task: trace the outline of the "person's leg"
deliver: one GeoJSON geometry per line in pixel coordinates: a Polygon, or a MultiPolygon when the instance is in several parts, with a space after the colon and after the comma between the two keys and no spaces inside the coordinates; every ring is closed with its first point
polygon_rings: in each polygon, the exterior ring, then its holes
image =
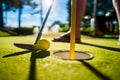
{"type": "Polygon", "coordinates": [[[77,15],[76,26],[76,40],[80,40],[81,42],[81,35],[80,30],[82,18],[83,18],[86,7],[86,0],[77,0],[77,10],[76,17],[77,15]]]}
{"type": "Polygon", "coordinates": [[[120,45],[120,0],[111,0],[113,1],[113,5],[115,9],[117,16],[119,27],[119,34],[118,45],[120,45]]]}
{"type": "MultiPolygon", "coordinates": [[[[77,0],[77,6],[76,10],[77,8],[76,12],[77,10],[76,14],[77,18],[76,25],[76,41],[82,42],[81,41],[81,39],[80,34],[81,36],[80,32],[80,28],[82,19],[86,8],[86,0],[77,0]]],[[[53,41],[59,41],[61,42],[64,41],[62,42],[66,41],[70,41],[70,31],[68,31],[68,32],[64,34],[59,37],[54,38],[53,41]]]]}

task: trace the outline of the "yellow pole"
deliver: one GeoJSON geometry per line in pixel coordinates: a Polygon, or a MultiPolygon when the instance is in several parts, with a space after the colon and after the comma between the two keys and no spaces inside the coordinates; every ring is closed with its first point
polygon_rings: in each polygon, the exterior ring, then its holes
{"type": "Polygon", "coordinates": [[[71,19],[71,27],[70,40],[70,59],[74,59],[75,45],[75,36],[76,22],[76,6],[77,0],[72,0],[72,8],[71,6],[72,11],[71,14],[72,12],[71,19]]]}

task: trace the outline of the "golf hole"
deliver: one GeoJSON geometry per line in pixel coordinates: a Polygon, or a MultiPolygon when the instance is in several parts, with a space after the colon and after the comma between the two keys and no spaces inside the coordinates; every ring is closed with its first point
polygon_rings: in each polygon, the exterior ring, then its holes
{"type": "Polygon", "coordinates": [[[70,52],[68,51],[58,51],[60,52],[55,52],[54,51],[53,56],[60,59],[69,60],[89,60],[93,58],[94,57],[90,54],[86,52],[75,51],[74,55],[74,59],[70,59],[70,52]]]}

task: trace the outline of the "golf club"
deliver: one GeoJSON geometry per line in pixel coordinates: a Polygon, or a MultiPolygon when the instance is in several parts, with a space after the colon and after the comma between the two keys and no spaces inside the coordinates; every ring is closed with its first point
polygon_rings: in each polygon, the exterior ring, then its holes
{"type": "Polygon", "coordinates": [[[49,15],[52,8],[52,7],[54,0],[53,0],[49,8],[45,18],[43,23],[41,27],[37,37],[34,44],[38,43],[37,42],[41,37],[43,29],[47,20],[49,15]]]}
{"type": "Polygon", "coordinates": [[[42,36],[42,32],[44,27],[49,15],[53,5],[54,1],[55,0],[52,0],[52,2],[46,14],[45,18],[41,27],[35,41],[34,44],[28,44],[18,43],[14,43],[15,46],[23,49],[33,49],[33,45],[35,45],[41,37],[42,36]]]}

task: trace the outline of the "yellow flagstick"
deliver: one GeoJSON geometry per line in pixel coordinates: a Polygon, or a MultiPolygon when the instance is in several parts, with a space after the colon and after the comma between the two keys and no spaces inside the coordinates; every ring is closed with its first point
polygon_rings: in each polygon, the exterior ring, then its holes
{"type": "Polygon", "coordinates": [[[77,2],[76,1],[78,0],[72,0],[72,5],[71,9],[72,9],[71,22],[71,27],[70,40],[70,59],[74,59],[75,45],[75,36],[76,22],[76,6],[77,2]]]}

